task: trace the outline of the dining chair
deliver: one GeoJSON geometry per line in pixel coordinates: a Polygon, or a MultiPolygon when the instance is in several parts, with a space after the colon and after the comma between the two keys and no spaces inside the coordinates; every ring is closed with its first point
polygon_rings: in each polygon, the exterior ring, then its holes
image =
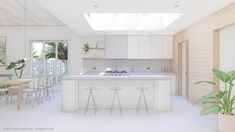
{"type": "Polygon", "coordinates": [[[0,88],[0,103],[3,97],[4,97],[7,105],[8,103],[8,99],[9,89],[7,88],[0,88]]]}
{"type": "Polygon", "coordinates": [[[26,94],[26,98],[25,103],[27,104],[31,104],[32,107],[34,107],[34,103],[38,102],[36,103],[40,104],[43,103],[43,98],[42,93],[44,89],[44,87],[42,87],[39,85],[40,81],[41,80],[37,78],[33,78],[32,80],[27,87],[22,90],[22,94],[26,94]]]}

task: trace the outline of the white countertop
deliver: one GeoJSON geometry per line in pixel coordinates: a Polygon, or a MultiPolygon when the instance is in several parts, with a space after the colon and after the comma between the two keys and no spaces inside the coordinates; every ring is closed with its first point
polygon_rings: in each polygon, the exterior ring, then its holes
{"type": "Polygon", "coordinates": [[[80,75],[68,75],[63,77],[64,80],[75,80],[73,79],[78,80],[76,79],[83,80],[91,79],[98,80],[96,79],[100,80],[119,79],[117,80],[124,79],[141,79],[141,80],[145,79],[149,80],[148,79],[154,80],[159,79],[170,79],[172,75],[173,76],[176,74],[172,73],[168,73],[152,72],[131,72],[130,75],[126,76],[106,76],[100,75],[97,73],[92,73],[80,75]]]}

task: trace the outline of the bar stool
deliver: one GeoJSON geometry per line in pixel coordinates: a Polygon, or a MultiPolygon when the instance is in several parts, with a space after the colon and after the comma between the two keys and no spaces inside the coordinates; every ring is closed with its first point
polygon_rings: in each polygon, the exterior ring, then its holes
{"type": "Polygon", "coordinates": [[[145,108],[145,109],[148,115],[149,113],[148,108],[145,96],[145,92],[143,92],[149,89],[145,87],[140,87],[136,89],[139,90],[140,90],[139,100],[137,105],[137,109],[135,110],[137,110],[137,114],[139,114],[139,112],[141,104],[142,97],[143,97],[145,108]]]}
{"type": "Polygon", "coordinates": [[[97,110],[97,109],[94,96],[93,91],[97,89],[93,87],[88,87],[90,88],[85,89],[89,91],[88,99],[85,107],[84,115],[86,115],[87,112],[89,108],[90,100],[92,99],[93,104],[94,114],[96,114],[97,110]]]}
{"type": "Polygon", "coordinates": [[[110,112],[110,114],[112,114],[115,101],[116,95],[117,97],[118,103],[121,116],[122,114],[122,110],[120,101],[119,97],[118,90],[121,90],[121,88],[115,87],[110,89],[113,90],[114,90],[114,94],[113,98],[112,105],[110,112]]]}

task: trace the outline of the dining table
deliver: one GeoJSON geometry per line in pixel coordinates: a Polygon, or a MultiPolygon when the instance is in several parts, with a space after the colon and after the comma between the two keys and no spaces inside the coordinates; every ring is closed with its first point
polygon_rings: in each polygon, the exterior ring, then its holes
{"type": "Polygon", "coordinates": [[[31,79],[17,79],[13,80],[4,80],[0,81],[0,85],[2,85],[9,88],[13,89],[17,91],[17,109],[20,110],[22,96],[21,92],[23,88],[25,88],[24,86],[29,84],[31,81],[31,79]]]}

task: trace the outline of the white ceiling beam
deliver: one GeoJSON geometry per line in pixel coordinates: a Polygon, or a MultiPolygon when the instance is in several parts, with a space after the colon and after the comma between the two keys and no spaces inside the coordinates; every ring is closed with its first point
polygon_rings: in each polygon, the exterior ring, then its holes
{"type": "Polygon", "coordinates": [[[39,2],[34,1],[33,2],[39,6],[41,12],[42,11],[45,15],[46,13],[49,17],[49,19],[50,17],[52,22],[53,20],[55,24],[58,25],[64,25],[64,23],[55,16],[52,14],[47,10],[43,8],[42,8],[40,4],[37,3],[39,2]]]}
{"type": "Polygon", "coordinates": [[[22,24],[23,20],[13,14],[7,10],[2,7],[1,6],[0,4],[0,12],[2,12],[2,16],[3,15],[8,19],[11,21],[13,22],[11,23],[19,24],[17,25],[22,24]]]}
{"type": "Polygon", "coordinates": [[[30,21],[31,20],[34,24],[39,25],[43,22],[42,21],[39,17],[32,13],[32,11],[28,9],[29,7],[26,2],[26,5],[25,5],[19,2],[19,0],[13,0],[14,2],[22,11],[23,12],[25,13],[26,10],[26,19],[28,16],[30,21]],[[25,7],[26,6],[26,9],[25,7]]]}

